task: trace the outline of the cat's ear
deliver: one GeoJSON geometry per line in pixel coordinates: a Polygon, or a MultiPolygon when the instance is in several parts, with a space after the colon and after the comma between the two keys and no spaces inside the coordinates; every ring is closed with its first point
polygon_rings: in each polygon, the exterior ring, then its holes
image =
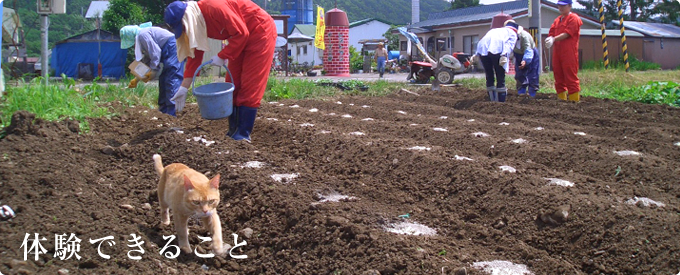
{"type": "Polygon", "coordinates": [[[194,187],[192,183],[189,178],[185,175],[183,176],[184,182],[184,186],[186,191],[188,191],[194,188],[194,187]]]}
{"type": "Polygon", "coordinates": [[[215,188],[213,189],[218,189],[219,187],[220,174],[217,174],[216,176],[211,179],[209,183],[211,187],[215,188]]]}

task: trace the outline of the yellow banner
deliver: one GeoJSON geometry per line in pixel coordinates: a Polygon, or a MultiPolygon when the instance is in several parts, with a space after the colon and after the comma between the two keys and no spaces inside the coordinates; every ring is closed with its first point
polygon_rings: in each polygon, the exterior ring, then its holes
{"type": "Polygon", "coordinates": [[[316,47],[320,49],[325,50],[324,35],[325,37],[325,13],[323,8],[319,6],[317,6],[317,23],[315,37],[315,47],[316,47]]]}

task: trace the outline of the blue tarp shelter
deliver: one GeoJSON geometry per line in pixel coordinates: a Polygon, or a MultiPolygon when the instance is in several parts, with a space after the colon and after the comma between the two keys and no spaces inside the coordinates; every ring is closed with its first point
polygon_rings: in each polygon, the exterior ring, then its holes
{"type": "Polygon", "coordinates": [[[71,37],[56,43],[52,51],[50,65],[55,71],[55,76],[60,76],[62,73],[69,77],[78,78],[78,72],[79,64],[91,64],[95,78],[98,74],[98,56],[102,67],[102,77],[112,77],[117,79],[125,75],[125,65],[127,53],[127,49],[120,49],[120,38],[114,34],[104,30],[94,30],[82,34],[71,37]]]}

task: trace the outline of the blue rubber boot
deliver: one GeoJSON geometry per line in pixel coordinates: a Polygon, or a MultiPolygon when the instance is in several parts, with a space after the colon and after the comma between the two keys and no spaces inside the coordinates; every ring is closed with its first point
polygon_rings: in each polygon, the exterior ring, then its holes
{"type": "Polygon", "coordinates": [[[497,102],[505,102],[506,100],[507,94],[507,90],[504,86],[503,88],[497,88],[496,91],[496,96],[497,102]]]}
{"type": "Polygon", "coordinates": [[[240,106],[235,112],[236,116],[235,117],[236,122],[237,122],[235,131],[229,136],[235,140],[245,140],[251,142],[250,135],[253,129],[256,116],[258,108],[240,106]]]}
{"type": "Polygon", "coordinates": [[[496,87],[494,86],[490,86],[492,87],[487,87],[487,91],[489,96],[489,100],[492,102],[498,101],[496,99],[496,91],[495,93],[496,87]]]}
{"type": "Polygon", "coordinates": [[[227,133],[227,136],[231,137],[234,133],[236,130],[237,126],[237,122],[236,117],[238,112],[238,108],[240,107],[234,106],[233,105],[232,114],[228,117],[229,129],[227,133]]]}
{"type": "MultiPolygon", "coordinates": [[[[523,86],[519,88],[518,91],[518,95],[522,95],[526,94],[527,87],[525,86],[523,86]]],[[[535,96],[535,93],[534,94],[535,96]]]]}

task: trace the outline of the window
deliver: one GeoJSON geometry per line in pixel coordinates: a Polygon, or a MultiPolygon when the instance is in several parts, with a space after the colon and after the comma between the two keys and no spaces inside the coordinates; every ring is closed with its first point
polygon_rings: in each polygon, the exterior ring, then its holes
{"type": "Polygon", "coordinates": [[[308,48],[306,44],[304,47],[303,45],[303,54],[306,55],[307,55],[307,48],[308,48]]]}
{"type": "Polygon", "coordinates": [[[407,41],[401,41],[400,43],[401,51],[407,51],[407,41]]]}
{"type": "Polygon", "coordinates": [[[463,39],[463,52],[471,55],[475,53],[479,39],[478,35],[474,35],[470,36],[464,36],[463,39]]]}
{"type": "Polygon", "coordinates": [[[301,53],[301,47],[298,46],[296,47],[297,51],[297,55],[300,55],[301,53]]]}
{"type": "Polygon", "coordinates": [[[435,50],[435,38],[433,37],[429,37],[427,41],[426,50],[429,55],[434,56],[435,50]]]}
{"type": "Polygon", "coordinates": [[[437,38],[436,42],[437,46],[437,51],[446,51],[447,49],[447,39],[445,38],[437,38]]]}

